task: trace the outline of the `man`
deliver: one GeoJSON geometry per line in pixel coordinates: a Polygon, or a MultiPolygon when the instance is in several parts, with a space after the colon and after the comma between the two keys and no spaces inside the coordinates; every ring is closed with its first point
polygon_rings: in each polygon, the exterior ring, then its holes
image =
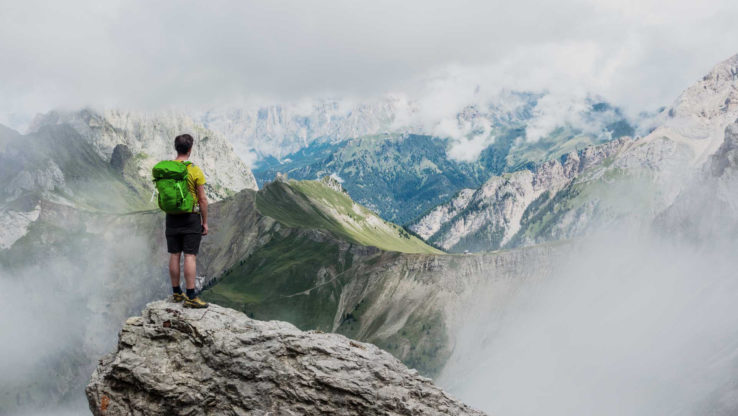
{"type": "Polygon", "coordinates": [[[173,292],[173,298],[175,302],[184,301],[183,306],[193,308],[207,308],[208,304],[195,295],[196,260],[202,235],[207,235],[208,231],[207,215],[208,211],[208,202],[204,190],[205,178],[200,168],[188,162],[192,149],[194,140],[190,134],[183,134],[175,137],[174,146],[178,156],[173,160],[187,165],[187,187],[194,200],[194,212],[178,214],[166,214],[166,234],[167,247],[170,254],[169,263],[169,269],[173,292]],[[186,286],[186,294],[183,294],[180,285],[180,267],[181,255],[184,251],[184,274],[186,286]]]}

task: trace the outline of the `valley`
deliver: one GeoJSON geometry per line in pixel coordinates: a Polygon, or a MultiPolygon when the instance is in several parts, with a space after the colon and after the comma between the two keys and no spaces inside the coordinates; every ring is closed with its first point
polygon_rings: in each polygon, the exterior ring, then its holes
{"type": "MultiPolygon", "coordinates": [[[[377,344],[425,375],[437,375],[453,346],[452,334],[465,298],[480,290],[505,291],[526,279],[543,277],[558,246],[543,246],[517,252],[502,252],[468,256],[448,255],[426,245],[397,226],[386,223],[374,215],[359,222],[369,226],[357,232],[352,218],[335,211],[341,205],[330,202],[336,199],[350,201],[343,192],[330,187],[330,178],[320,182],[272,182],[256,193],[245,191],[231,199],[218,202],[216,216],[232,205],[251,212],[250,220],[231,225],[226,218],[221,224],[234,232],[234,242],[225,242],[228,247],[249,246],[240,259],[207,284],[204,299],[242,311],[255,319],[276,319],[291,322],[300,328],[342,333],[353,338],[377,344]],[[244,234],[255,229],[259,232],[249,238],[255,245],[245,241],[244,234]],[[301,219],[299,224],[291,223],[296,217],[301,219]]],[[[202,262],[207,264],[218,249],[208,242],[202,262]]]]}

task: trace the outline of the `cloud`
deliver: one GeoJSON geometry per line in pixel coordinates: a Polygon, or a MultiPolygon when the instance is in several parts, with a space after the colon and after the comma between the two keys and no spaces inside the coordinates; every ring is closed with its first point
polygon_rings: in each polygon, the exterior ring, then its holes
{"type": "Polygon", "coordinates": [[[576,254],[560,261],[557,273],[546,281],[533,281],[519,289],[502,312],[484,299],[469,304],[469,310],[474,310],[457,340],[455,353],[439,382],[464,401],[491,414],[524,415],[602,415],[707,414],[697,408],[707,401],[718,399],[726,386],[735,385],[738,309],[734,300],[738,290],[733,272],[738,265],[732,255],[735,244],[723,245],[715,250],[640,236],[633,238],[611,235],[602,240],[590,240],[577,247],[576,254]]]}
{"type": "Polygon", "coordinates": [[[242,159],[247,166],[252,167],[256,164],[259,159],[259,155],[252,149],[246,149],[238,152],[238,156],[242,159]]]}
{"type": "MultiPolygon", "coordinates": [[[[148,220],[153,218],[148,214],[113,217],[104,216],[68,215],[65,229],[47,225],[41,219],[34,224],[35,233],[43,233],[43,243],[11,248],[0,256],[0,281],[6,298],[0,307],[0,354],[3,358],[3,371],[0,375],[0,403],[8,414],[82,414],[87,408],[83,390],[99,358],[114,347],[120,322],[140,310],[150,299],[168,294],[169,282],[162,264],[155,260],[164,258],[164,250],[151,236],[148,220]],[[80,227],[69,224],[85,224],[80,227]]],[[[46,213],[52,217],[58,214],[52,208],[46,213]]]]}
{"type": "Polygon", "coordinates": [[[526,140],[535,142],[545,137],[558,127],[568,126],[584,134],[595,136],[606,134],[607,126],[611,123],[615,122],[622,118],[614,109],[610,108],[599,111],[593,111],[593,106],[599,103],[596,97],[582,96],[567,94],[556,95],[548,94],[540,98],[533,109],[531,118],[526,126],[526,140]]]}
{"type": "MultiPolygon", "coordinates": [[[[479,85],[491,88],[587,90],[639,110],[669,103],[679,91],[719,61],[736,52],[738,5],[734,1],[712,0],[698,4],[682,0],[665,3],[654,0],[641,2],[563,0],[558,2],[410,1],[339,2],[171,1],[56,2],[31,0],[4,4],[0,16],[0,50],[4,63],[0,69],[1,121],[20,126],[31,114],[57,107],[120,106],[146,110],[183,104],[204,107],[246,98],[266,103],[327,95],[362,99],[391,91],[413,95],[418,86],[445,72],[459,85],[479,85]]],[[[464,87],[446,98],[437,112],[474,92],[464,87]]]]}

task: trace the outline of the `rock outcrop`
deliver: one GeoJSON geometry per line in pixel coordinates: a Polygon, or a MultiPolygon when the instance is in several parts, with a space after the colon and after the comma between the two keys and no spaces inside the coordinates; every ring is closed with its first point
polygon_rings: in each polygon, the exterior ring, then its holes
{"type": "Polygon", "coordinates": [[[457,401],[393,357],[373,345],[356,342],[340,335],[301,331],[290,324],[277,321],[264,322],[251,319],[237,311],[213,305],[204,310],[186,310],[179,304],[159,301],[147,305],[141,316],[128,319],[120,333],[117,351],[101,360],[86,390],[91,410],[96,415],[325,415],[480,415],[484,414],[457,401]]]}
{"type": "Polygon", "coordinates": [[[113,168],[117,171],[121,173],[123,172],[127,162],[133,157],[133,154],[127,146],[123,144],[119,144],[114,147],[111,157],[110,163],[113,168]]]}

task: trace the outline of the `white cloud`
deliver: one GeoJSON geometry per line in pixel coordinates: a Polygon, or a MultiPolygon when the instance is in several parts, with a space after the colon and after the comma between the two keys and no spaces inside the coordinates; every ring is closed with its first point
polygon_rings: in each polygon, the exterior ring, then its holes
{"type": "Polygon", "coordinates": [[[174,105],[207,106],[244,99],[273,102],[325,95],[362,99],[387,92],[415,97],[421,92],[434,98],[421,112],[438,116],[473,95],[476,86],[491,90],[505,87],[513,89],[582,90],[599,94],[636,111],[665,104],[717,62],[738,51],[734,41],[738,36],[738,2],[722,0],[690,1],[603,1],[563,0],[555,2],[443,1],[306,2],[166,1],[58,2],[30,0],[22,2],[4,1],[0,15],[0,50],[4,64],[0,68],[0,122],[22,125],[29,115],[55,107],[122,106],[146,110],[174,105]],[[460,86],[456,91],[443,89],[450,84],[460,86]]]}
{"type": "Polygon", "coordinates": [[[483,150],[494,142],[494,136],[479,134],[480,135],[475,135],[469,138],[460,138],[449,148],[448,153],[449,157],[456,160],[471,162],[477,159],[483,150]]]}
{"type": "MultiPolygon", "coordinates": [[[[551,133],[554,129],[563,125],[569,125],[586,131],[599,126],[588,123],[582,118],[583,114],[591,109],[585,97],[581,97],[562,95],[547,95],[538,100],[536,107],[534,109],[534,116],[526,128],[526,139],[530,141],[537,141],[551,133]]],[[[596,133],[599,131],[587,131],[591,133],[596,133]]]]}
{"type": "Polygon", "coordinates": [[[243,160],[246,165],[250,167],[253,167],[259,159],[259,155],[257,153],[254,149],[248,149],[237,153],[242,160],[243,160]]]}

